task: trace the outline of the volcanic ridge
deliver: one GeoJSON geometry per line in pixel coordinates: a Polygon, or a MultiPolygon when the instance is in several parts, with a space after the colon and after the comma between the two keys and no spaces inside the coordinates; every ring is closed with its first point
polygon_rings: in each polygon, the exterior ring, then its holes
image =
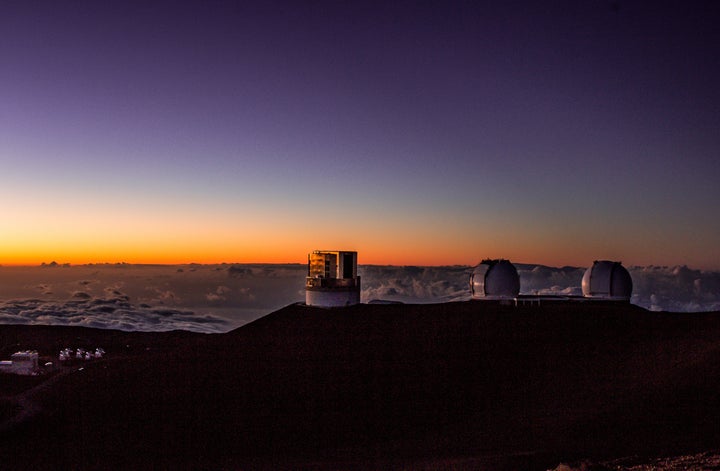
{"type": "Polygon", "coordinates": [[[546,302],[529,307],[470,301],[438,304],[361,304],[344,308],[322,309],[295,303],[226,334],[203,334],[180,331],[151,333],[50,326],[0,325],[0,353],[6,355],[20,349],[34,349],[49,356],[68,346],[103,347],[108,355],[99,361],[60,367],[34,377],[0,375],[0,443],[5,469],[368,469],[445,469],[549,469],[563,460],[583,458],[606,459],[630,455],[654,456],[703,452],[720,446],[720,313],[654,313],[624,302],[546,302]]]}

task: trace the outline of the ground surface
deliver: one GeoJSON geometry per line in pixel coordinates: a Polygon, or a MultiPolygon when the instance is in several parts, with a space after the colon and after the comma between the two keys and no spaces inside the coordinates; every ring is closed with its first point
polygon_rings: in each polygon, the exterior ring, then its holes
{"type": "Polygon", "coordinates": [[[322,310],[294,304],[226,334],[136,333],[64,327],[0,326],[0,354],[29,348],[51,355],[66,347],[105,348],[108,357],[38,378],[0,377],[0,452],[8,469],[246,469],[251,468],[370,469],[552,469],[562,462],[585,459],[608,463],[620,457],[635,456],[634,464],[661,456],[694,456],[720,447],[720,313],[684,314],[654,313],[623,304],[559,303],[528,307],[506,307],[474,302],[427,305],[362,305],[340,310],[322,310]]]}

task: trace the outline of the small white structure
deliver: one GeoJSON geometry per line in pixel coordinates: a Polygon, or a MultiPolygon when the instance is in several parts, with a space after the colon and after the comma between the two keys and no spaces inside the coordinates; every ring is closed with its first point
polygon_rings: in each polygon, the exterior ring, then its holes
{"type": "Polygon", "coordinates": [[[360,300],[360,278],[357,274],[357,251],[330,251],[318,250],[308,254],[308,272],[306,280],[306,302],[307,306],[330,307],[340,307],[358,304],[360,300]]]}
{"type": "Polygon", "coordinates": [[[519,276],[516,268],[510,261],[502,259],[485,259],[474,270],[470,277],[470,286],[473,300],[503,300],[514,299],[519,295],[520,285],[519,276]]]}
{"type": "Polygon", "coordinates": [[[70,348],[66,348],[62,350],[61,350],[58,357],[59,361],[64,362],[69,361],[73,359],[73,350],[70,348]]]}
{"type": "Polygon", "coordinates": [[[633,284],[632,279],[628,271],[619,262],[603,260],[601,261],[594,261],[593,265],[587,269],[582,279],[582,292],[585,297],[609,300],[625,301],[629,302],[632,294],[633,284]]]}
{"type": "Polygon", "coordinates": [[[26,350],[28,351],[20,351],[13,354],[10,361],[0,361],[0,371],[20,375],[33,375],[38,373],[39,369],[38,356],[38,352],[26,350]]]}
{"type": "Polygon", "coordinates": [[[60,351],[58,356],[59,362],[65,362],[73,360],[90,360],[103,358],[106,353],[104,349],[98,346],[94,351],[88,350],[84,348],[77,348],[75,351],[71,348],[66,348],[60,351]]]}

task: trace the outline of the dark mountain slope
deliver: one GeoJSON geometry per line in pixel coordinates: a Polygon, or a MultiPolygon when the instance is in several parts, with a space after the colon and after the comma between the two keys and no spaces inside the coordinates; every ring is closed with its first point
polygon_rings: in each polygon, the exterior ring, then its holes
{"type": "MultiPolygon", "coordinates": [[[[149,345],[144,352],[127,353],[69,375],[36,396],[43,413],[4,434],[1,449],[28,468],[199,468],[296,467],[313,463],[318,467],[391,467],[409,463],[446,463],[458,457],[475,457],[470,468],[541,468],[555,465],[560,458],[640,453],[659,454],[720,447],[720,399],[720,313],[686,314],[652,313],[631,305],[611,303],[547,303],[541,306],[517,307],[475,302],[426,305],[364,305],[331,310],[292,305],[224,335],[175,333],[133,334],[86,330],[84,334],[149,345]]],[[[44,332],[45,338],[57,345],[66,340],[44,332]]]]}

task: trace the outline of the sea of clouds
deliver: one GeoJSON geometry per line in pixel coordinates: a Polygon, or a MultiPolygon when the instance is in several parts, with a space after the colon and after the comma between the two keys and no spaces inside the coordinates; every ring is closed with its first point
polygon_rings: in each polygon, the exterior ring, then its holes
{"type": "MultiPolygon", "coordinates": [[[[289,304],[304,300],[305,265],[292,264],[146,265],[113,264],[70,266],[48,265],[40,267],[0,267],[0,324],[37,324],[82,326],[133,331],[165,331],[179,329],[208,333],[226,332],[289,304]]],[[[416,266],[365,266],[357,268],[362,279],[362,302],[380,300],[419,303],[461,301],[470,299],[468,280],[473,267],[461,266],[428,267],[416,266]]],[[[720,272],[695,270],[684,266],[628,267],[634,282],[632,302],[648,309],[681,312],[720,311],[720,272]]],[[[568,267],[559,268],[516,263],[521,280],[521,294],[558,295],[581,295],[581,278],[586,268],[568,267]]]]}

